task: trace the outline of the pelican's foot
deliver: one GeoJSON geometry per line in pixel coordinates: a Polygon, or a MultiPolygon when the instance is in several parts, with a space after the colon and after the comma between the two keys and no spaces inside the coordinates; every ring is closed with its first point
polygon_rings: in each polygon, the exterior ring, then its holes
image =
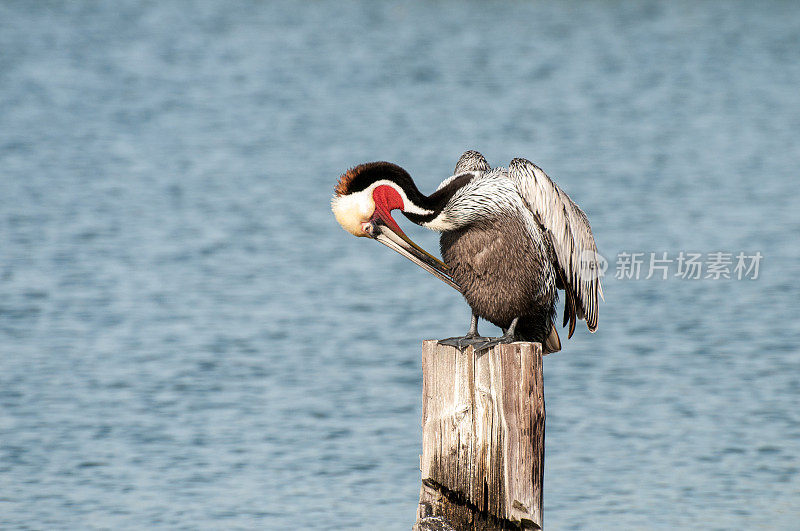
{"type": "Polygon", "coordinates": [[[477,334],[468,334],[461,337],[455,337],[439,340],[437,343],[441,345],[453,346],[461,350],[463,350],[469,346],[484,343],[492,338],[483,337],[477,334]]]}
{"type": "Polygon", "coordinates": [[[473,343],[474,349],[476,354],[483,352],[501,344],[509,344],[517,341],[517,339],[512,332],[512,335],[507,333],[502,336],[495,338],[485,338],[485,341],[473,343]]]}

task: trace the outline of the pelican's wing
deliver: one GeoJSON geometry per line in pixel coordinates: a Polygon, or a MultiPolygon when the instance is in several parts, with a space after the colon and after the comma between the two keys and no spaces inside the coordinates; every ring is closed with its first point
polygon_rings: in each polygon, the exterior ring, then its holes
{"type": "Polygon", "coordinates": [[[588,219],[582,210],[537,166],[526,159],[516,158],[509,165],[508,176],[515,182],[532,213],[549,235],[553,253],[557,261],[556,268],[559,288],[563,287],[566,294],[564,324],[570,322],[570,337],[574,331],[575,317],[586,320],[588,329],[593,332],[597,329],[599,297],[603,297],[597,261],[597,250],[588,219]]]}
{"type": "Polygon", "coordinates": [[[488,163],[481,153],[473,150],[468,150],[462,154],[457,163],[454,170],[454,174],[441,182],[437,188],[437,191],[445,187],[457,177],[462,174],[467,173],[472,173],[476,175],[492,171],[488,163]]]}
{"type": "Polygon", "coordinates": [[[457,163],[454,170],[454,175],[469,171],[476,172],[478,171],[485,172],[492,171],[490,166],[482,154],[473,150],[468,150],[462,154],[457,163]]]}

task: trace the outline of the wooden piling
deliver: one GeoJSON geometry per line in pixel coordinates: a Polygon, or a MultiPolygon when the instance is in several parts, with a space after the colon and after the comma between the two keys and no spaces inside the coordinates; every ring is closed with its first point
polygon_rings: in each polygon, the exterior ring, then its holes
{"type": "Polygon", "coordinates": [[[420,462],[422,481],[415,531],[441,530],[540,529],[542,525],[545,411],[543,387],[541,344],[535,343],[516,343],[498,346],[476,356],[472,347],[463,351],[428,340],[423,343],[423,399],[422,410],[423,452],[420,462]]]}

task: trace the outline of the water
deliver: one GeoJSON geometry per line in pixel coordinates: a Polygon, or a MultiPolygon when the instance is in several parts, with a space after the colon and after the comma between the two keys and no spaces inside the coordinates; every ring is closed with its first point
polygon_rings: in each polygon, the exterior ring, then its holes
{"type": "MultiPolygon", "coordinates": [[[[496,165],[524,155],[544,167],[589,214],[602,252],[612,259],[597,335],[580,328],[561,353],[546,358],[547,440],[545,516],[549,529],[749,528],[791,529],[800,517],[800,322],[795,315],[799,258],[800,12],[791,2],[559,3],[473,3],[445,2],[184,3],[2,2],[0,15],[0,528],[132,528],[409,529],[419,488],[421,340],[465,332],[470,313],[456,293],[382,246],[348,236],[333,220],[328,203],[337,175],[359,161],[386,159],[404,165],[427,192],[448,174],[463,149],[478,148],[496,165]],[[758,280],[615,280],[613,259],[621,251],[678,253],[682,251],[763,253],[758,280]]],[[[427,248],[436,249],[436,236],[412,226],[407,231],[427,248]]]]}

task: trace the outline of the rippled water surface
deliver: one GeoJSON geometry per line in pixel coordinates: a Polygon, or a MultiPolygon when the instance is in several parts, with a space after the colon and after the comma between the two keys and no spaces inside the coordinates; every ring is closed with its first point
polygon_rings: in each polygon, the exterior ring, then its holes
{"type": "MultiPolygon", "coordinates": [[[[580,328],[560,353],[546,358],[547,440],[544,517],[550,529],[746,528],[793,529],[800,518],[800,322],[799,318],[800,10],[793,2],[554,3],[258,2],[0,2],[0,528],[133,528],[408,529],[413,521],[419,489],[421,340],[465,332],[470,312],[457,293],[378,244],[350,237],[333,221],[328,202],[337,174],[359,161],[385,159],[406,166],[425,192],[434,189],[466,148],[477,148],[495,165],[523,155],[540,164],[588,212],[602,253],[612,260],[596,335],[580,328]],[[615,256],[620,252],[681,252],[763,253],[758,280],[615,280],[615,256]]],[[[437,236],[404,222],[410,235],[434,250],[437,236]]]]}

